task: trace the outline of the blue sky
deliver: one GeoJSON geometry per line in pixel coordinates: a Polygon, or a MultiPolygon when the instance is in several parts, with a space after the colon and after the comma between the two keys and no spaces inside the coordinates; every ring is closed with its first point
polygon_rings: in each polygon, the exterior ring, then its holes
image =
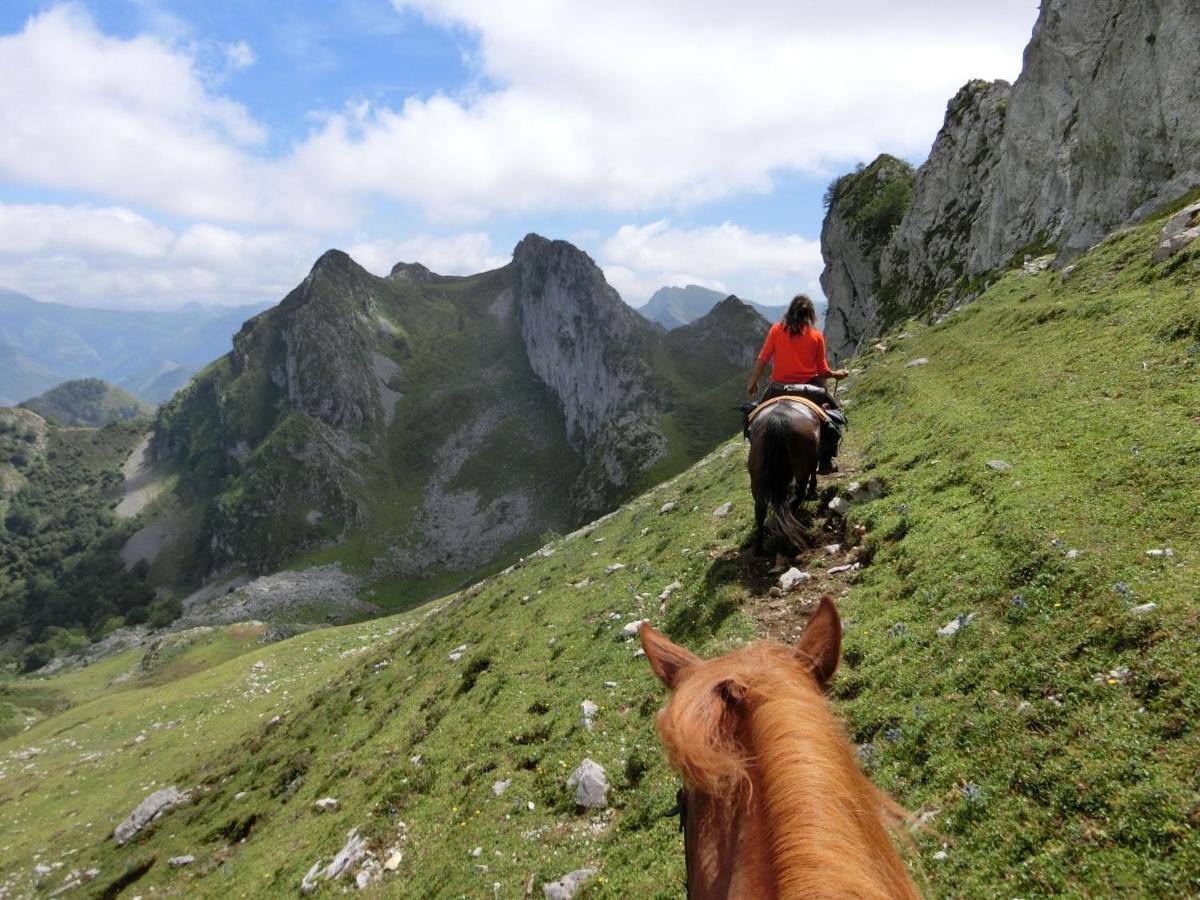
{"type": "Polygon", "coordinates": [[[126,307],[277,300],[300,280],[320,251],[336,245],[379,274],[396,261],[419,261],[444,274],[464,274],[503,264],[527,231],[571,240],[591,254],[628,302],[642,303],[657,286],[697,283],[765,302],[783,302],[799,289],[819,293],[821,196],[830,178],[885,150],[918,162],[925,156],[953,91],[971,77],[1014,79],[1037,11],[1036,0],[975,5],[851,0],[836,6],[787,0],[657,0],[505,0],[338,0],[281,4],[155,0],[54,3],[7,0],[0,12],[0,285],[46,300],[126,307]]]}

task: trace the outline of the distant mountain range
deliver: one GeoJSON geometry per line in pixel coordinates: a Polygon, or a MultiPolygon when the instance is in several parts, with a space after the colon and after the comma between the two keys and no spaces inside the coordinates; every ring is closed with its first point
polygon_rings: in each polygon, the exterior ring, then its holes
{"type": "Polygon", "coordinates": [[[126,390],[152,405],[165,401],[205,365],[228,349],[230,339],[244,321],[266,308],[269,304],[226,308],[189,305],[175,311],[134,311],[76,307],[63,304],[43,303],[16,291],[0,290],[0,406],[14,406],[65,381],[80,378],[100,378],[126,390]]]}
{"type": "MultiPolygon", "coordinates": [[[[636,309],[646,318],[661,325],[669,330],[688,324],[705,315],[729,294],[692,284],[685,287],[664,287],[655,292],[647,303],[636,309]]],[[[769,322],[779,321],[786,310],[787,306],[769,306],[743,299],[742,302],[753,308],[769,322]]],[[[816,301],[819,328],[823,323],[825,307],[823,302],[816,301]]]]}

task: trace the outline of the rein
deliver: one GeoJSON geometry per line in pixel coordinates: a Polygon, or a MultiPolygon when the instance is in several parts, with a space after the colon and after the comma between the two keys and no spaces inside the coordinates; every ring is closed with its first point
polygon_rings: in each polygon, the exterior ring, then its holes
{"type": "Polygon", "coordinates": [[[691,842],[688,830],[687,799],[686,789],[681,786],[677,792],[675,806],[663,813],[661,817],[666,818],[677,816],[680,818],[679,829],[683,834],[684,838],[685,868],[685,889],[687,898],[691,896],[691,892],[687,872],[687,864],[690,854],[690,846],[691,842]]]}

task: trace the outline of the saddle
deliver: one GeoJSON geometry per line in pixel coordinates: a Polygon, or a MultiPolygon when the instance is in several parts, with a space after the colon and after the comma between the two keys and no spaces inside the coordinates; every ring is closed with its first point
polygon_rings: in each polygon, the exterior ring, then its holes
{"type": "Polygon", "coordinates": [[[766,408],[784,400],[800,403],[814,412],[820,421],[822,451],[817,474],[828,474],[838,470],[833,459],[837,454],[841,438],[848,425],[848,420],[828,391],[817,386],[807,384],[791,385],[772,382],[771,388],[782,393],[758,404],[750,402],[742,404],[744,438],[748,438],[751,422],[766,408]]]}
{"type": "Polygon", "coordinates": [[[816,401],[806,396],[796,395],[781,395],[764,401],[756,406],[747,415],[747,425],[751,422],[765,409],[782,401],[789,401],[801,404],[809,409],[817,415],[823,424],[830,421],[829,412],[816,401]]]}

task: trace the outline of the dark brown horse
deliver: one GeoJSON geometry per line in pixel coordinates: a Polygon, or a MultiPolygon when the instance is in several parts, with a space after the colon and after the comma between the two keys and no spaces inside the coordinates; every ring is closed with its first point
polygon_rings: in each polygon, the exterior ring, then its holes
{"type": "Polygon", "coordinates": [[[764,551],[764,526],[768,505],[773,509],[776,522],[787,540],[799,548],[806,540],[795,513],[805,495],[815,496],[817,467],[819,462],[821,423],[817,413],[804,403],[785,398],[774,402],[754,417],[749,426],[750,448],[747,463],[755,506],[755,552],[761,556],[764,551]],[[791,494],[793,482],[795,486],[794,501],[791,494]]]}
{"type": "Polygon", "coordinates": [[[887,833],[909,818],[904,810],[868,780],[856,763],[854,752],[824,695],[840,658],[841,624],[833,602],[824,596],[795,648],[764,640],[714,659],[702,660],[645,624],[640,627],[643,647],[656,676],[673,693],[656,726],[673,765],[683,775],[686,868],[689,900],[797,900],[801,898],[918,898],[917,892],[887,833]]]}

